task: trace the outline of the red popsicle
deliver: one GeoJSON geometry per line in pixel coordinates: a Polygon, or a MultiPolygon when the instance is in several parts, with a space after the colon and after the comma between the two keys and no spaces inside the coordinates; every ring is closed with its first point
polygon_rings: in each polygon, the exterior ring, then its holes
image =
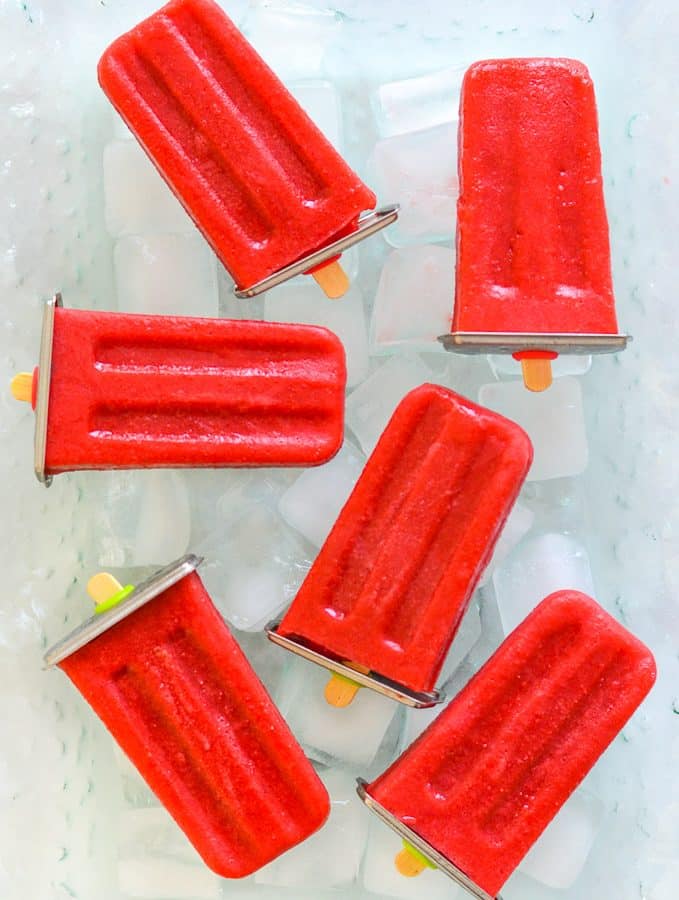
{"type": "MultiPolygon", "coordinates": [[[[352,171],[218,5],[210,0],[174,0],[118,39],[105,51],[98,68],[100,85],[242,290],[251,286],[356,229],[360,212],[374,208],[377,198],[352,171]]],[[[344,276],[326,264],[316,274],[331,296],[339,296],[349,286],[344,276]]]]}
{"type": "Polygon", "coordinates": [[[194,570],[200,560],[190,556],[155,575],[156,593],[147,585],[121,591],[123,599],[80,629],[47,654],[46,661],[63,669],[93,708],[210,868],[226,878],[243,878],[309,836],[322,825],[329,812],[328,794],[213,604],[194,570]],[[141,606],[134,607],[143,590],[151,595],[141,606]],[[101,633],[86,640],[93,627],[101,633]]]}
{"type": "MultiPolygon", "coordinates": [[[[161,467],[313,465],[325,462],[337,452],[343,440],[345,366],[343,346],[334,334],[321,327],[216,319],[132,315],[48,307],[47,315],[54,315],[44,469],[47,474],[79,469],[161,467]]],[[[39,400],[38,378],[22,375],[23,399],[39,400]]]]}
{"type": "Polygon", "coordinates": [[[410,392],[398,406],[298,594],[272,637],[289,638],[354,668],[390,680],[412,694],[432,691],[449,647],[532,461],[532,448],[526,435],[517,425],[437,385],[426,384],[410,392]]]}
{"type": "MultiPolygon", "coordinates": [[[[501,334],[545,335],[545,346],[515,339],[514,357],[529,360],[525,372],[556,356],[557,345],[549,340],[559,335],[571,335],[571,345],[578,345],[578,335],[597,336],[581,349],[596,353],[620,347],[614,303],[607,218],[604,202],[596,103],[590,74],[584,64],[567,58],[485,60],[473,64],[465,75],[460,102],[459,165],[460,194],[458,202],[456,294],[452,329],[454,333],[501,334]]],[[[529,387],[540,389],[541,375],[529,387]]]]}
{"type": "MultiPolygon", "coordinates": [[[[655,664],[650,651],[588,596],[574,591],[560,591],[547,597],[502,644],[496,653],[410,748],[382,775],[362,790],[369,805],[375,801],[403,834],[403,824],[413,833],[415,848],[448,871],[448,862],[471,881],[477,897],[495,896],[539,836],[646,696],[655,679],[655,664]]],[[[399,866],[409,864],[400,854],[399,866]]]]}

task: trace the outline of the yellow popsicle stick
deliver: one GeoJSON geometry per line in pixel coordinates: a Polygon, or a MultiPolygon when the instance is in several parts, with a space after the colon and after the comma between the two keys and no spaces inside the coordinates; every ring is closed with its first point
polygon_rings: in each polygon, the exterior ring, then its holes
{"type": "Polygon", "coordinates": [[[123,587],[114,576],[109,573],[104,572],[100,572],[90,578],[87,585],[87,591],[89,595],[95,603],[95,613],[100,613],[110,609],[131,593],[135,588],[131,585],[127,585],[123,587]]]}
{"type": "Polygon", "coordinates": [[[353,700],[360,688],[360,685],[342,674],[334,673],[326,685],[324,692],[325,698],[328,704],[334,707],[340,708],[348,706],[353,700]]]}
{"type": "Polygon", "coordinates": [[[32,399],[32,395],[33,377],[32,373],[22,372],[17,374],[11,379],[10,388],[13,397],[17,400],[30,403],[32,399]]]}
{"type": "Polygon", "coordinates": [[[404,839],[403,842],[403,848],[396,856],[394,860],[396,868],[401,875],[405,877],[415,877],[420,874],[426,868],[436,868],[432,862],[426,858],[423,854],[404,839]]]}
{"type": "Polygon", "coordinates": [[[336,260],[311,273],[313,277],[329,299],[336,299],[341,297],[348,291],[350,284],[349,279],[338,261],[336,260]]]}
{"type": "Polygon", "coordinates": [[[540,392],[546,390],[552,383],[552,377],[551,360],[543,358],[521,358],[522,375],[525,387],[529,390],[536,392],[540,392]]]}

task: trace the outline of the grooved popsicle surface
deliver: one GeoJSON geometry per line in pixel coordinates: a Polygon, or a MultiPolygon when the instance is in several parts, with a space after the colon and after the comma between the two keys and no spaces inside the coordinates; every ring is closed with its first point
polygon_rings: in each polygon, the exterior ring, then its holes
{"type": "Polygon", "coordinates": [[[520,427],[440,386],[424,385],[407,394],[393,416],[279,629],[281,634],[300,637],[319,650],[366,667],[416,691],[430,691],[467,605],[530,465],[533,449],[520,427]]]}
{"type": "Polygon", "coordinates": [[[209,0],[174,0],[117,40],[105,52],[98,66],[101,86],[240,287],[249,286],[354,229],[360,212],[375,207],[376,197],[353,172],[217,4],[209,0]]]}
{"type": "Polygon", "coordinates": [[[307,837],[323,823],[330,808],[325,789],[207,595],[197,574],[191,574],[60,664],[96,712],[210,867],[225,877],[244,877],[307,837]]]}
{"type": "Polygon", "coordinates": [[[494,59],[473,64],[466,73],[461,94],[459,133],[459,163],[460,193],[458,203],[456,292],[453,331],[564,333],[617,333],[607,220],[604,202],[597,114],[593,85],[587,67],[573,59],[494,59]]]}
{"type": "Polygon", "coordinates": [[[573,591],[559,591],[541,602],[417,741],[382,775],[367,788],[371,795],[489,893],[495,895],[539,836],[645,697],[655,680],[655,663],[649,650],[586,595],[573,591]]]}
{"type": "Polygon", "coordinates": [[[46,468],[52,473],[77,469],[182,466],[313,465],[326,461],[338,450],[343,438],[344,387],[346,376],[343,346],[334,334],[320,327],[230,320],[112,314],[60,308],[56,309],[48,422],[46,468]]]}

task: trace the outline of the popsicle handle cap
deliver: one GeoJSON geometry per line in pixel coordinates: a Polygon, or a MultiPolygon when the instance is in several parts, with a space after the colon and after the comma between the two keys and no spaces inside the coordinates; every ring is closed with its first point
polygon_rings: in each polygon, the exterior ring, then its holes
{"type": "Polygon", "coordinates": [[[311,274],[328,298],[333,299],[337,299],[343,296],[348,291],[350,284],[349,279],[338,261],[336,260],[315,270],[311,274]]]}
{"type": "Polygon", "coordinates": [[[101,572],[91,577],[87,585],[87,591],[89,595],[95,603],[95,612],[100,613],[106,611],[116,605],[134,590],[134,586],[130,585],[123,587],[114,576],[109,573],[101,572]]]}
{"type": "Polygon", "coordinates": [[[541,392],[545,390],[551,386],[553,378],[552,379],[551,359],[545,358],[524,357],[520,359],[522,370],[522,374],[525,387],[530,391],[541,392]]]}
{"type": "Polygon", "coordinates": [[[435,866],[419,851],[404,839],[403,842],[403,848],[396,856],[394,860],[396,868],[401,875],[405,877],[415,877],[421,873],[426,868],[435,868],[435,866]]]}
{"type": "Polygon", "coordinates": [[[13,397],[17,400],[30,403],[32,401],[33,383],[33,374],[28,372],[20,372],[13,377],[10,383],[10,390],[13,397]]]}

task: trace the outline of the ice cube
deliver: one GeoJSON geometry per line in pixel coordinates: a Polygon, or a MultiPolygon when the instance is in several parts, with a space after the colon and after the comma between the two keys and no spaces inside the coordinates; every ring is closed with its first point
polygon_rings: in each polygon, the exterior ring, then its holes
{"type": "Polygon", "coordinates": [[[303,81],[294,81],[288,85],[291,92],[308,115],[334,147],[340,152],[342,147],[342,116],[339,93],[331,82],[322,80],[307,80],[303,81]]]}
{"type": "Polygon", "coordinates": [[[534,458],[528,477],[529,482],[576,475],[584,471],[588,463],[588,446],[585,428],[581,386],[576,378],[567,376],[555,380],[548,390],[541,392],[533,392],[526,389],[520,381],[487,384],[481,387],[479,394],[479,402],[518,423],[528,434],[533,444],[534,458]]]}
{"type": "Polygon", "coordinates": [[[269,321],[311,324],[323,326],[334,332],[343,343],[347,361],[347,383],[349,387],[356,385],[367,376],[369,363],[366,320],[362,296],[358,288],[353,288],[340,300],[330,300],[323,295],[315,284],[295,284],[266,294],[264,318],[269,321]]]}
{"type": "Polygon", "coordinates": [[[225,618],[235,627],[245,631],[260,630],[291,600],[304,577],[310,564],[305,550],[296,534],[281,519],[277,512],[255,496],[245,498],[233,492],[227,492],[218,503],[219,508],[214,528],[203,541],[197,543],[193,550],[206,558],[201,568],[201,575],[208,591],[225,618]]]}
{"type": "Polygon", "coordinates": [[[403,347],[419,350],[446,352],[436,338],[450,331],[454,286],[454,252],[450,248],[433,245],[400,248],[390,253],[382,270],[373,309],[370,332],[372,345],[379,352],[397,352],[403,347]]]}
{"type": "Polygon", "coordinates": [[[473,599],[463,618],[447,655],[438,679],[438,685],[444,686],[476,644],[481,636],[481,622],[479,604],[478,599],[473,599]]]}
{"type": "Polygon", "coordinates": [[[346,403],[346,423],[356,437],[365,453],[370,454],[398,404],[405,395],[415,388],[431,379],[432,371],[416,356],[399,356],[391,359],[377,370],[348,396],[346,403]]]}
{"type": "Polygon", "coordinates": [[[374,172],[376,193],[387,200],[397,200],[401,207],[397,222],[384,231],[385,239],[393,246],[398,247],[413,243],[429,243],[441,240],[452,241],[455,229],[458,188],[457,167],[457,122],[442,125],[385,139],[376,144],[370,161],[374,172]]]}
{"type": "MultiPolygon", "coordinates": [[[[551,364],[553,377],[557,378],[567,375],[584,375],[590,370],[592,362],[592,355],[559,355],[551,364]]],[[[522,377],[521,363],[509,354],[494,354],[487,357],[494,375],[498,377],[505,375],[514,376],[518,378],[522,377]]]]}
{"type": "Polygon", "coordinates": [[[391,137],[399,134],[427,129],[448,123],[456,117],[459,103],[459,95],[461,80],[464,69],[460,66],[447,68],[424,75],[381,84],[373,99],[373,107],[380,135],[384,137],[391,137]]]}
{"type": "Polygon", "coordinates": [[[462,888],[458,888],[452,880],[440,872],[426,868],[415,878],[404,877],[396,869],[394,859],[403,848],[402,839],[393,830],[372,815],[370,822],[368,840],[361,870],[363,887],[368,891],[383,896],[402,898],[406,900],[462,900],[466,896],[462,888]]]}
{"type": "Polygon", "coordinates": [[[163,807],[153,806],[145,808],[125,811],[119,821],[118,862],[119,884],[122,892],[132,897],[174,900],[185,898],[192,900],[211,900],[220,896],[220,878],[208,869],[186,836],[163,807]]]}
{"type": "Polygon", "coordinates": [[[532,539],[521,546],[494,572],[492,579],[504,632],[508,634],[531,612],[540,601],[553,592],[564,589],[579,590],[591,596],[595,594],[589,559],[585,549],[572,537],[556,533],[547,533],[532,539]]]}
{"type": "Polygon", "coordinates": [[[356,782],[354,776],[340,769],[331,769],[320,773],[331,799],[331,811],[326,824],[312,836],[257,872],[254,879],[257,884],[285,887],[312,888],[338,887],[352,883],[357,875],[367,835],[369,820],[365,810],[356,793],[356,782]]]}
{"type": "Polygon", "coordinates": [[[170,315],[199,316],[219,316],[219,307],[215,257],[203,237],[174,234],[147,234],[142,236],[128,236],[117,241],[114,252],[114,272],[116,284],[118,310],[122,312],[170,315]]]}
{"type": "Polygon", "coordinates": [[[190,218],[138,143],[128,140],[115,140],[104,147],[103,162],[106,227],[113,238],[131,234],[160,233],[173,232],[195,234],[195,226],[190,218]]]}
{"type": "Polygon", "coordinates": [[[517,502],[512,509],[504,525],[493,552],[491,559],[480,580],[479,586],[482,586],[488,582],[496,568],[500,566],[515,546],[519,544],[532,527],[535,516],[532,510],[517,502]]]}
{"type": "Polygon", "coordinates": [[[118,885],[123,895],[147,900],[213,900],[220,898],[220,880],[217,875],[204,866],[186,864],[165,856],[129,856],[118,861],[118,885]]]}
{"type": "Polygon", "coordinates": [[[168,469],[80,473],[76,476],[84,502],[90,510],[89,546],[84,560],[103,566],[116,567],[161,566],[175,560],[187,551],[191,527],[191,517],[187,485],[183,473],[168,469]]]}
{"type": "Polygon", "coordinates": [[[280,499],[278,508],[282,517],[316,547],[321,547],[354,486],[365,463],[365,457],[351,442],[345,441],[340,451],[331,461],[324,465],[307,469],[287,490],[280,499]]]}
{"type": "Polygon", "coordinates": [[[338,761],[364,768],[372,763],[399,705],[368,688],[360,689],[349,706],[342,708],[331,707],[324,698],[324,689],[331,676],[329,671],[319,666],[293,657],[282,681],[276,698],[280,709],[297,738],[312,758],[325,764],[334,764],[338,761]]]}
{"type": "Polygon", "coordinates": [[[314,78],[322,74],[322,64],[326,49],[335,36],[341,23],[340,15],[332,11],[315,9],[300,3],[292,4],[283,0],[267,0],[252,5],[242,25],[242,30],[249,41],[262,56],[277,75],[287,81],[295,79],[314,78]]]}
{"type": "Polygon", "coordinates": [[[551,888],[568,889],[580,875],[599,831],[604,813],[604,805],[600,799],[584,791],[577,791],[571,796],[524,858],[519,867],[520,871],[551,888]]]}

